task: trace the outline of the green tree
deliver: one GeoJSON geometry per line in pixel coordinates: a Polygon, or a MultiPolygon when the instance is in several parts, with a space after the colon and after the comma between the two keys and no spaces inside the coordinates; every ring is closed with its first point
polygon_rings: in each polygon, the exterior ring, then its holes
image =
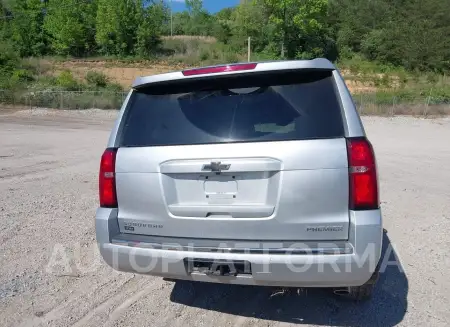
{"type": "Polygon", "coordinates": [[[203,1],[201,0],[186,0],[185,3],[186,3],[186,7],[189,13],[192,17],[198,16],[202,13],[204,12],[203,5],[203,1]]]}
{"type": "Polygon", "coordinates": [[[328,7],[328,0],[262,0],[266,8],[270,15],[269,20],[277,27],[275,28],[277,38],[281,44],[281,56],[289,58],[307,58],[327,55],[331,47],[330,42],[333,42],[329,37],[326,22],[328,7]]]}
{"type": "Polygon", "coordinates": [[[186,0],[186,5],[189,19],[185,28],[186,34],[193,35],[197,35],[204,36],[211,35],[213,27],[211,16],[203,7],[203,0],[186,0]]]}
{"type": "Polygon", "coordinates": [[[258,52],[263,50],[272,40],[272,35],[271,31],[273,26],[269,22],[269,15],[262,1],[248,1],[240,4],[232,14],[233,26],[232,33],[233,31],[233,45],[237,50],[241,49],[245,49],[248,41],[248,37],[252,37],[252,50],[258,52]]]}
{"type": "Polygon", "coordinates": [[[124,56],[133,54],[137,38],[137,32],[140,20],[142,16],[140,9],[144,6],[140,0],[98,0],[98,4],[96,20],[96,41],[102,53],[110,55],[117,55],[124,56]]]}
{"type": "Polygon", "coordinates": [[[228,7],[222,9],[215,14],[215,17],[220,20],[226,21],[230,21],[234,12],[237,9],[232,7],[228,7]]]}
{"type": "Polygon", "coordinates": [[[1,47],[0,56],[0,88],[8,88],[10,84],[10,79],[14,71],[19,65],[19,58],[16,52],[11,44],[6,41],[0,40],[0,49],[1,47]]]}
{"type": "Polygon", "coordinates": [[[329,19],[334,28],[336,41],[340,50],[349,53],[361,51],[361,45],[365,37],[373,30],[383,28],[387,23],[400,14],[397,9],[396,4],[399,0],[335,0],[330,2],[329,19]]]}
{"type": "Polygon", "coordinates": [[[333,26],[333,34],[337,41],[338,48],[341,56],[349,57],[355,54],[363,55],[367,59],[381,62],[387,64],[402,66],[410,70],[425,70],[446,71],[450,70],[450,42],[444,42],[450,38],[450,2],[438,0],[334,0],[331,4],[327,22],[333,26]]]}
{"type": "Polygon", "coordinates": [[[212,34],[218,41],[224,43],[224,44],[228,44],[230,40],[232,35],[230,25],[224,22],[217,22],[213,27],[212,34]]]}
{"type": "Polygon", "coordinates": [[[43,27],[46,3],[40,0],[16,0],[10,3],[9,16],[10,18],[3,28],[7,28],[10,35],[6,35],[11,41],[14,47],[22,57],[27,56],[38,56],[44,54],[47,48],[47,42],[43,27]]]}
{"type": "Polygon", "coordinates": [[[95,26],[96,2],[89,0],[51,0],[48,4],[48,10],[44,22],[44,27],[51,40],[51,46],[55,53],[62,55],[83,56],[93,53],[95,46],[95,26]]]}
{"type": "Polygon", "coordinates": [[[144,57],[151,55],[155,55],[159,50],[161,42],[161,37],[162,31],[165,21],[167,21],[167,8],[161,3],[156,3],[144,8],[139,8],[140,11],[139,24],[137,32],[137,38],[135,51],[139,56],[144,57]]]}
{"type": "Polygon", "coordinates": [[[220,11],[216,13],[212,20],[212,35],[220,42],[227,44],[230,40],[232,36],[232,17],[234,10],[233,8],[225,8],[220,11]]]}
{"type": "Polygon", "coordinates": [[[2,2],[0,2],[0,16],[3,17],[0,21],[0,40],[3,40],[9,38],[11,33],[10,32],[10,25],[9,21],[13,18],[12,13],[9,7],[2,2]]]}
{"type": "Polygon", "coordinates": [[[173,34],[176,35],[184,35],[188,34],[187,30],[190,23],[190,18],[189,13],[188,11],[184,11],[182,12],[178,12],[173,14],[173,34]]]}

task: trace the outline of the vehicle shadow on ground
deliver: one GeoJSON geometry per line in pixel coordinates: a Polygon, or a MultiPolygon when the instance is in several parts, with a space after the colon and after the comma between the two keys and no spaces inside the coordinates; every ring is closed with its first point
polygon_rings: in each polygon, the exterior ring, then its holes
{"type": "Polygon", "coordinates": [[[347,326],[394,326],[401,322],[407,310],[408,281],[400,265],[393,264],[399,260],[393,250],[388,236],[384,233],[383,258],[386,253],[389,257],[389,264],[381,274],[375,289],[373,297],[370,301],[356,303],[346,299],[335,296],[330,289],[305,289],[301,290],[291,289],[283,292],[277,288],[200,283],[185,281],[177,281],[174,286],[170,297],[171,301],[189,306],[245,317],[252,317],[269,321],[276,321],[297,324],[309,324],[347,326]]]}

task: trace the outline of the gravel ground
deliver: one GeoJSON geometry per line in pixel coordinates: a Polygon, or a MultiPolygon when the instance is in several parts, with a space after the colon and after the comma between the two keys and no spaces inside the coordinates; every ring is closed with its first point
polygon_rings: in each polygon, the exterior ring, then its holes
{"type": "Polygon", "coordinates": [[[329,291],[313,289],[280,292],[276,289],[166,281],[160,278],[115,272],[100,260],[95,244],[94,215],[97,204],[97,173],[100,155],[104,148],[116,112],[92,111],[76,112],[36,110],[20,112],[0,112],[0,326],[283,326],[291,324],[353,326],[450,326],[450,282],[448,277],[450,240],[450,119],[429,120],[400,117],[391,119],[372,117],[364,119],[368,135],[374,144],[378,159],[381,179],[381,195],[387,233],[385,240],[392,243],[406,273],[402,274],[397,268],[391,267],[382,275],[372,302],[357,304],[333,297],[329,291]]]}

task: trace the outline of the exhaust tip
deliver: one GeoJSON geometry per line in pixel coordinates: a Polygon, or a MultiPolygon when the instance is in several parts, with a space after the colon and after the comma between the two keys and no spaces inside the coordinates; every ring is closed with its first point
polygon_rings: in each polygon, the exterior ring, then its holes
{"type": "Polygon", "coordinates": [[[341,288],[337,288],[333,290],[333,292],[335,295],[342,296],[348,296],[350,293],[350,288],[348,287],[345,287],[341,288]]]}

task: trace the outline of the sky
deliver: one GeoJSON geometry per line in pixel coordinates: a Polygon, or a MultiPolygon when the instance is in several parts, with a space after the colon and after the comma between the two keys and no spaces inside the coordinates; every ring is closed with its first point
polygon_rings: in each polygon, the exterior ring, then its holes
{"type": "MultiPolygon", "coordinates": [[[[239,2],[239,0],[203,0],[203,5],[205,9],[211,13],[214,13],[219,11],[224,8],[236,6],[239,2]]],[[[186,9],[184,0],[172,0],[173,10],[176,11],[182,11],[186,9]]],[[[169,4],[170,4],[170,0],[164,0],[169,4]]]]}

